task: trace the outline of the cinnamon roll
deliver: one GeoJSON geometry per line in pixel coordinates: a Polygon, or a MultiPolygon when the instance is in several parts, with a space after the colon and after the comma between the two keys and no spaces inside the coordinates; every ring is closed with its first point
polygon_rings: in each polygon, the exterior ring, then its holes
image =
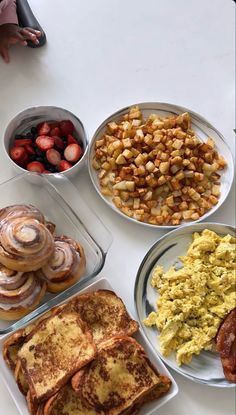
{"type": "Polygon", "coordinates": [[[73,239],[63,235],[54,238],[54,253],[46,264],[40,269],[36,271],[36,275],[47,282],[47,287],[48,291],[55,293],[64,290],[72,285],[78,281],[84,272],[86,263],[84,251],[81,245],[73,239]]]}
{"type": "MultiPolygon", "coordinates": [[[[24,316],[37,307],[44,295],[46,291],[46,283],[40,280],[35,277],[34,273],[30,272],[31,273],[25,273],[19,277],[20,272],[10,276],[6,276],[0,280],[4,281],[4,285],[0,285],[0,318],[6,320],[13,320],[18,319],[24,316]],[[7,281],[7,279],[15,281],[7,281]]],[[[4,269],[2,266],[1,273],[3,273],[4,269]]]]}
{"type": "Polygon", "coordinates": [[[24,217],[28,217],[36,219],[41,223],[45,223],[45,219],[43,214],[36,207],[32,205],[19,204],[17,205],[13,205],[0,209],[0,222],[5,219],[8,218],[24,217]]]}
{"type": "Polygon", "coordinates": [[[1,263],[8,268],[13,270],[26,272],[36,270],[40,268],[48,261],[54,250],[54,240],[52,234],[44,224],[33,218],[29,217],[7,217],[0,222],[0,263],[1,263]]]}

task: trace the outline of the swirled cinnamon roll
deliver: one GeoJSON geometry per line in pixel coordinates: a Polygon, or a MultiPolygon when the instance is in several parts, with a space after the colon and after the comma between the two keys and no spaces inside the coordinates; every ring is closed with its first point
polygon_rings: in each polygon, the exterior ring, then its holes
{"type": "Polygon", "coordinates": [[[10,274],[6,268],[1,267],[0,292],[0,318],[6,320],[13,320],[18,319],[22,317],[27,314],[37,306],[43,297],[45,293],[46,289],[46,283],[39,280],[32,272],[23,274],[18,272],[14,274],[10,274]],[[5,273],[5,277],[1,276],[5,273]]]}
{"type": "Polygon", "coordinates": [[[7,218],[25,217],[37,219],[40,223],[45,223],[45,219],[43,214],[36,207],[32,205],[19,204],[17,205],[13,205],[0,209],[0,221],[1,221],[7,218]]]}
{"type": "Polygon", "coordinates": [[[33,218],[23,217],[7,217],[1,222],[0,229],[0,263],[10,269],[23,272],[32,271],[39,269],[48,261],[54,250],[54,240],[51,233],[44,224],[33,218]]]}
{"type": "Polygon", "coordinates": [[[73,239],[63,235],[61,236],[55,237],[54,252],[49,260],[41,269],[37,270],[36,275],[47,282],[47,287],[48,291],[53,292],[59,292],[69,287],[79,280],[85,270],[86,261],[85,258],[84,251],[81,245],[73,239]]]}

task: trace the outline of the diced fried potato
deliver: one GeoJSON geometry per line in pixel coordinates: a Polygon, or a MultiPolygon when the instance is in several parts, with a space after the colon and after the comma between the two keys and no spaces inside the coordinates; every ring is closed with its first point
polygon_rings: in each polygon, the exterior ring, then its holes
{"type": "Polygon", "coordinates": [[[211,192],[212,190],[212,195],[217,196],[221,195],[220,194],[220,186],[218,185],[213,185],[212,188],[211,192]]]}
{"type": "Polygon", "coordinates": [[[118,130],[119,127],[118,126],[115,122],[111,122],[107,124],[107,126],[111,133],[113,133],[118,130]]]}
{"type": "Polygon", "coordinates": [[[146,163],[145,167],[148,172],[153,172],[156,168],[155,164],[152,162],[150,161],[146,163]]]}
{"type": "Polygon", "coordinates": [[[165,162],[161,162],[159,166],[159,169],[162,175],[163,173],[163,175],[166,174],[169,170],[170,164],[171,163],[167,161],[165,162]]]}
{"type": "Polygon", "coordinates": [[[101,185],[101,193],[105,196],[112,196],[113,194],[111,190],[107,187],[102,187],[101,185]]]}
{"type": "Polygon", "coordinates": [[[216,204],[220,195],[220,177],[219,170],[225,169],[226,161],[216,150],[214,140],[209,137],[206,142],[201,142],[194,131],[190,127],[190,117],[188,113],[163,118],[157,114],[151,114],[146,120],[142,119],[142,114],[139,108],[135,106],[117,122],[110,122],[103,136],[99,137],[96,143],[92,163],[93,168],[97,171],[102,193],[106,196],[111,196],[114,204],[127,215],[141,221],[158,225],[167,224],[178,225],[183,220],[197,220],[216,204]]]}
{"type": "Polygon", "coordinates": [[[120,153],[116,159],[116,164],[120,165],[121,164],[126,164],[126,158],[121,154],[120,153]]]}

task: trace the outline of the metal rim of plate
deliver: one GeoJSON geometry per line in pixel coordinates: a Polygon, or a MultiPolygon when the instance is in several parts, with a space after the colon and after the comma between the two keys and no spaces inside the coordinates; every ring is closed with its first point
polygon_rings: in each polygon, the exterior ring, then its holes
{"type": "Polygon", "coordinates": [[[234,166],[233,157],[230,148],[222,134],[211,124],[203,117],[197,113],[185,107],[173,104],[160,102],[143,102],[129,105],[117,111],[105,119],[96,130],[89,145],[88,158],[88,169],[91,180],[95,189],[99,195],[108,206],[122,217],[125,218],[131,222],[150,228],[168,230],[177,229],[181,226],[190,225],[204,220],[217,211],[222,204],[224,203],[228,196],[232,186],[234,175],[234,166]],[[155,112],[164,113],[167,115],[176,115],[187,111],[191,117],[191,122],[193,129],[198,130],[206,137],[214,135],[213,139],[218,140],[223,146],[227,154],[227,163],[228,177],[227,188],[224,195],[214,207],[197,220],[190,222],[184,222],[179,225],[155,225],[139,221],[126,215],[116,207],[110,199],[102,194],[100,190],[100,186],[98,180],[97,173],[92,166],[92,160],[94,152],[94,146],[96,141],[104,132],[107,124],[112,121],[117,121],[134,106],[138,106],[144,113],[148,111],[148,114],[155,112]]]}
{"type": "MultiPolygon", "coordinates": [[[[176,237],[180,238],[189,235],[189,239],[194,232],[200,232],[205,229],[209,229],[214,231],[219,234],[224,235],[228,233],[236,237],[236,229],[232,226],[226,224],[209,222],[199,223],[191,225],[186,225],[172,231],[159,238],[151,247],[144,257],[137,271],[134,289],[134,299],[135,307],[141,329],[149,342],[155,350],[164,363],[181,375],[196,382],[210,386],[225,388],[230,388],[235,387],[235,384],[227,381],[224,377],[222,372],[222,377],[212,378],[206,379],[195,376],[188,371],[190,371],[192,362],[188,365],[178,366],[173,356],[172,360],[163,356],[158,349],[158,332],[156,328],[150,327],[146,327],[143,323],[143,319],[152,311],[156,311],[153,304],[157,299],[158,295],[156,290],[151,287],[150,282],[152,272],[158,261],[169,252],[171,257],[170,261],[174,262],[178,255],[172,255],[171,250],[175,249],[177,242],[174,241],[176,237]]],[[[202,351],[199,356],[194,357],[196,364],[200,363],[201,355],[204,353],[203,362],[211,360],[217,363],[222,370],[219,356],[215,356],[214,353],[202,351]]],[[[164,263],[157,263],[164,266],[164,263]]],[[[206,369],[211,371],[211,368],[206,369]]],[[[166,267],[169,268],[171,264],[166,267]]]]}

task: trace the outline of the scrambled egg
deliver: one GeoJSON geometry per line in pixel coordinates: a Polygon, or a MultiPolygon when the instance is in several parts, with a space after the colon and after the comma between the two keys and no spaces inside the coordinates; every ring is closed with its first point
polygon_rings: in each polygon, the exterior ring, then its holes
{"type": "Polygon", "coordinates": [[[229,235],[222,237],[212,231],[205,229],[201,234],[193,233],[193,241],[188,250],[186,256],[180,257],[183,265],[178,271],[172,266],[166,273],[161,266],[157,266],[153,272],[151,285],[158,290],[159,296],[157,303],[158,312],[152,312],[143,323],[148,326],[156,325],[160,333],[160,351],[166,357],[176,350],[176,360],[178,365],[191,363],[193,354],[198,354],[203,350],[212,350],[214,338],[224,317],[236,306],[235,280],[236,238],[229,235]]]}

